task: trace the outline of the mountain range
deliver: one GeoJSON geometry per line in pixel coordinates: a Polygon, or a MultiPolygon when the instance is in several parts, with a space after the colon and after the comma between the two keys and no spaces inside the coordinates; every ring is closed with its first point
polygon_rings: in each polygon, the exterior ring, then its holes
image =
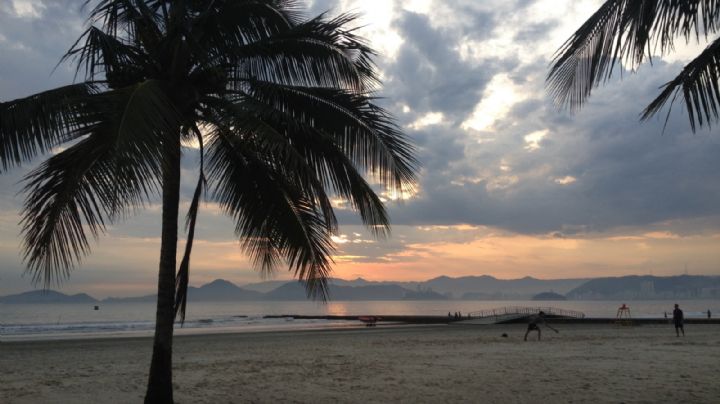
{"type": "MultiPolygon", "coordinates": [[[[530,277],[511,280],[506,280],[484,275],[454,278],[443,276],[423,282],[374,282],[360,278],[353,280],[331,279],[329,283],[330,299],[340,301],[367,300],[437,300],[454,299],[477,300],[528,300],[540,293],[549,292],[573,300],[638,299],[720,298],[720,276],[694,276],[688,275],[668,277],[642,276],[629,276],[612,278],[543,280],[530,277]]],[[[298,301],[307,299],[305,288],[299,281],[270,281],[238,286],[226,280],[219,279],[198,287],[188,287],[188,301],[298,301]]],[[[114,297],[98,300],[84,293],[69,295],[50,290],[38,290],[0,297],[0,303],[10,304],[23,303],[74,303],[155,302],[155,295],[131,297],[114,297]]]]}

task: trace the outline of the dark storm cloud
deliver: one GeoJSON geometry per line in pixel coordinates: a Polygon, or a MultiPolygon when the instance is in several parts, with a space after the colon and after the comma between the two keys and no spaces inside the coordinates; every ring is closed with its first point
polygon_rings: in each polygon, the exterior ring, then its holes
{"type": "MultiPolygon", "coordinates": [[[[480,100],[485,86],[495,73],[503,67],[501,61],[492,58],[479,64],[468,61],[463,61],[460,55],[454,48],[460,45],[461,38],[456,31],[441,27],[433,27],[428,16],[405,11],[402,11],[394,24],[404,40],[394,61],[390,63],[385,59],[381,65],[387,77],[382,90],[383,94],[394,102],[408,105],[415,113],[410,117],[416,117],[428,112],[442,112],[448,120],[459,123],[469,114],[480,100]]],[[[481,19],[484,23],[474,28],[471,32],[490,32],[493,28],[491,18],[481,19]]]]}
{"type": "MultiPolygon", "coordinates": [[[[657,63],[655,67],[599,90],[585,109],[573,117],[558,111],[546,101],[532,100],[518,104],[506,117],[507,121],[517,122],[498,134],[494,142],[481,144],[465,143],[460,170],[426,175],[422,180],[423,193],[419,199],[408,202],[401,208],[391,210],[395,222],[420,224],[427,223],[449,224],[464,223],[491,225],[526,233],[544,233],[554,231],[601,231],[624,225],[643,225],[663,221],[720,215],[720,186],[713,175],[720,169],[720,141],[714,132],[702,131],[692,136],[685,116],[675,110],[663,135],[661,118],[642,123],[638,121],[638,114],[657,92],[657,88],[681,68],[678,64],[657,63]],[[483,168],[498,175],[516,175],[518,182],[504,189],[488,190],[488,180],[456,186],[449,183],[464,170],[483,168]],[[548,129],[548,135],[539,144],[539,149],[532,151],[525,150],[524,136],[539,129],[548,129]],[[500,173],[496,168],[503,159],[512,167],[510,173],[500,173]],[[577,181],[564,185],[554,182],[572,176],[577,181]]],[[[457,128],[434,128],[438,138],[458,140],[457,128]]],[[[433,150],[423,150],[425,157],[444,145],[440,140],[433,150]]],[[[454,141],[451,149],[458,149],[454,141]]]]}

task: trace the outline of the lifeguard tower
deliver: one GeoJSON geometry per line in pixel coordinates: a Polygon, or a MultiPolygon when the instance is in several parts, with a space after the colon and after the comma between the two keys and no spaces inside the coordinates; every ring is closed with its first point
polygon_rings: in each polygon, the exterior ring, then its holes
{"type": "Polygon", "coordinates": [[[615,324],[628,326],[633,325],[630,309],[631,308],[624,303],[617,309],[616,320],[615,324]]]}

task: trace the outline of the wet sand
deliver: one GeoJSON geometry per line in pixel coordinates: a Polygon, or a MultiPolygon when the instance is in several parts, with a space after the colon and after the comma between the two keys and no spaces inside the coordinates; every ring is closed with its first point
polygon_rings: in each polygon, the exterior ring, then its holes
{"type": "MultiPolygon", "coordinates": [[[[557,325],[560,335],[544,328],[543,340],[538,342],[532,333],[529,342],[523,342],[525,325],[483,326],[460,325],[384,327],[373,328],[184,336],[175,339],[175,396],[178,403],[295,402],[384,402],[590,403],[675,403],[717,403],[720,396],[720,325],[688,325],[686,338],[676,338],[673,327],[666,325],[646,325],[631,327],[608,325],[557,325]]],[[[142,403],[152,342],[147,337],[82,340],[17,342],[0,342],[0,403],[142,403]]]]}

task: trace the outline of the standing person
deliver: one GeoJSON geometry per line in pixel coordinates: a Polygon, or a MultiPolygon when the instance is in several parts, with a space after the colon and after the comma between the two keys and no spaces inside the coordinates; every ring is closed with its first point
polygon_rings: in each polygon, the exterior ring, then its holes
{"type": "Polygon", "coordinates": [[[684,332],[684,328],[683,324],[684,322],[684,318],[683,311],[680,309],[678,304],[674,305],[673,315],[673,319],[675,327],[676,332],[676,336],[679,337],[681,331],[683,336],[685,335],[684,332]]]}
{"type": "Polygon", "coordinates": [[[526,333],[524,337],[524,341],[527,341],[527,339],[529,332],[534,330],[538,332],[538,340],[542,339],[541,338],[541,330],[539,326],[540,322],[557,333],[560,332],[559,331],[550,326],[545,320],[545,313],[542,311],[538,311],[540,312],[536,315],[531,316],[528,325],[526,333]]]}
{"type": "Polygon", "coordinates": [[[707,318],[710,319],[711,317],[711,313],[710,309],[708,309],[707,314],[707,318]]]}

